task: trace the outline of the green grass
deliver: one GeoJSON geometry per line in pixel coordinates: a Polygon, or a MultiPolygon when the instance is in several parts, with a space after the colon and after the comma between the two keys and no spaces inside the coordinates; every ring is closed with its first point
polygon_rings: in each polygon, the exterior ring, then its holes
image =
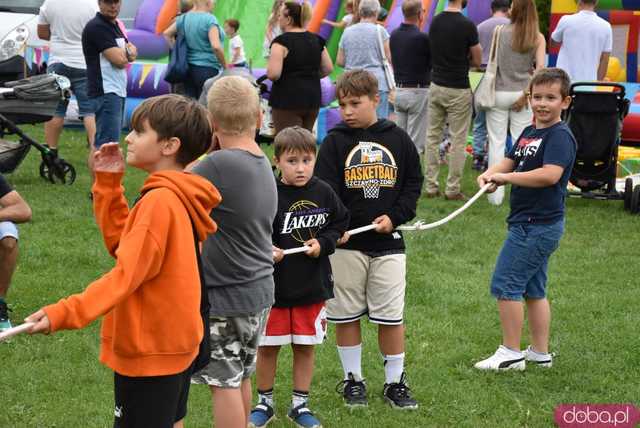
{"type": "MultiPolygon", "coordinates": [[[[370,393],[369,409],[349,412],[334,389],[341,375],[332,329],[326,344],[317,348],[317,366],[310,403],[326,427],[460,427],[553,427],[553,409],[561,403],[592,402],[637,403],[640,396],[638,338],[640,291],[638,287],[639,218],[622,211],[622,203],[569,199],[566,234],[549,267],[549,293],[553,308],[552,347],[557,354],[553,370],[530,368],[524,373],[479,373],[472,368],[473,361],[493,353],[501,338],[495,304],[488,292],[488,282],[506,231],[504,220],[509,207],[492,208],[483,198],[461,217],[434,231],[405,234],[408,247],[408,286],[406,300],[407,373],[421,408],[415,412],[396,412],[385,405],[380,396],[383,381],[382,362],[376,344],[376,330],[370,325],[365,325],[364,370],[370,393]]],[[[8,297],[16,323],[41,306],[80,290],[113,266],[92,217],[84,138],[79,131],[64,131],[60,154],[78,169],[78,180],[70,186],[48,184],[38,176],[39,155],[35,149],[9,179],[30,204],[34,214],[32,222],[21,226],[20,262],[8,297]]],[[[98,363],[98,322],[86,329],[34,337],[22,336],[0,345],[0,427],[108,427],[113,423],[112,372],[98,363]]],[[[273,427],[291,427],[285,416],[291,393],[290,352],[281,354],[276,390],[278,419],[273,427]]],[[[193,385],[187,424],[190,428],[211,426],[210,394],[205,387],[193,385]]],[[[428,221],[439,220],[461,204],[436,200],[420,200],[418,217],[428,221]]],[[[129,198],[134,198],[144,177],[140,172],[128,170],[125,181],[129,198]]],[[[475,193],[474,173],[467,170],[463,191],[475,193]]],[[[24,128],[41,140],[41,127],[24,128]]]]}

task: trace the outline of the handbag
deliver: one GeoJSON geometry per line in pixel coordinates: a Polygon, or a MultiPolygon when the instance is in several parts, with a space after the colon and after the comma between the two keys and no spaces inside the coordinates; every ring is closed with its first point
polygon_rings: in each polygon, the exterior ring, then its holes
{"type": "Polygon", "coordinates": [[[497,72],[497,52],[499,44],[501,30],[504,25],[498,25],[493,33],[489,59],[486,70],[474,92],[474,99],[476,108],[483,110],[489,109],[495,106],[495,87],[497,72]]]}
{"type": "Polygon", "coordinates": [[[393,69],[386,56],[384,52],[384,43],[382,37],[383,26],[377,26],[378,43],[379,53],[380,53],[385,77],[387,85],[389,89],[389,102],[394,103],[395,101],[395,96],[396,84],[394,76],[393,69]]]}
{"type": "Polygon", "coordinates": [[[170,53],[170,58],[164,80],[173,84],[184,82],[188,78],[189,66],[187,59],[187,53],[188,49],[187,44],[184,26],[185,24],[186,15],[181,19],[177,19],[176,24],[177,30],[176,41],[173,48],[170,53]]]}

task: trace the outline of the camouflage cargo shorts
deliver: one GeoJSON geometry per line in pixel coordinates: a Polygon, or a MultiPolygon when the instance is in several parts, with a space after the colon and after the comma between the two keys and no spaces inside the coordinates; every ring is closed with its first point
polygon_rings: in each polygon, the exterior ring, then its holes
{"type": "Polygon", "coordinates": [[[257,313],[245,316],[231,317],[210,317],[210,333],[211,359],[207,366],[192,376],[192,383],[201,384],[224,388],[240,388],[242,381],[250,377],[255,371],[257,348],[268,317],[270,307],[257,313]]]}

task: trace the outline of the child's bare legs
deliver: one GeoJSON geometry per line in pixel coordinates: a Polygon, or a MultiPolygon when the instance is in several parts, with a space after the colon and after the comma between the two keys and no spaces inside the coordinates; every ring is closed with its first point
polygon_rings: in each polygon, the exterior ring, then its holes
{"type": "Polygon", "coordinates": [[[257,353],[256,370],[256,386],[259,391],[267,391],[273,389],[277,366],[277,360],[280,346],[260,346],[257,353]]]}
{"type": "Polygon", "coordinates": [[[524,308],[521,301],[498,299],[498,306],[503,334],[503,345],[515,351],[519,351],[524,318],[524,308]]]}
{"type": "Polygon", "coordinates": [[[251,401],[251,385],[249,379],[243,380],[240,388],[229,388],[211,387],[213,400],[214,426],[218,427],[233,428],[247,428],[251,401]]]}
{"type": "Polygon", "coordinates": [[[527,309],[527,313],[531,337],[531,343],[534,351],[545,354],[548,353],[549,334],[551,315],[549,301],[545,298],[540,299],[526,299],[527,309]]]}
{"type": "Polygon", "coordinates": [[[404,351],[404,325],[381,325],[378,326],[378,339],[380,351],[385,355],[391,355],[402,354],[404,351]]]}
{"type": "Polygon", "coordinates": [[[295,391],[300,391],[309,392],[314,370],[315,348],[313,345],[306,345],[292,344],[293,356],[293,386],[295,391]]]}
{"type": "Polygon", "coordinates": [[[347,323],[339,323],[335,325],[336,329],[336,341],[338,346],[353,346],[360,345],[362,340],[361,335],[360,320],[347,323]]]}

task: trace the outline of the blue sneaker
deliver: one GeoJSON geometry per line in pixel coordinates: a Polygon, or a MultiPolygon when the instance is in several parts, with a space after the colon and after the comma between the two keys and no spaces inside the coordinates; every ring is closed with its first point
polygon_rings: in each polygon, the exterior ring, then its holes
{"type": "Polygon", "coordinates": [[[274,418],[274,412],[273,407],[264,402],[259,402],[250,413],[248,428],[257,428],[266,427],[274,418]]]}
{"type": "Polygon", "coordinates": [[[298,427],[305,428],[323,428],[320,422],[315,416],[307,407],[306,403],[303,404],[291,409],[288,414],[288,418],[294,422],[298,427]]]}
{"type": "Polygon", "coordinates": [[[6,302],[2,301],[0,303],[0,332],[7,330],[13,327],[12,326],[12,325],[9,318],[8,313],[10,310],[7,306],[6,302]]]}

